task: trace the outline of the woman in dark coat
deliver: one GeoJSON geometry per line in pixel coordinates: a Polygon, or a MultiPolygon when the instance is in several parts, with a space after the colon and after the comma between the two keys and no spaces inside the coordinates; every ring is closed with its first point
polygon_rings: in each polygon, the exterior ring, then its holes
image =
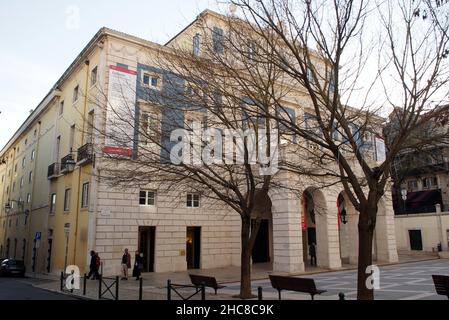
{"type": "Polygon", "coordinates": [[[137,251],[135,253],[135,261],[133,271],[133,276],[136,277],[136,280],[139,280],[141,275],[141,271],[143,266],[143,259],[141,254],[137,251]]]}

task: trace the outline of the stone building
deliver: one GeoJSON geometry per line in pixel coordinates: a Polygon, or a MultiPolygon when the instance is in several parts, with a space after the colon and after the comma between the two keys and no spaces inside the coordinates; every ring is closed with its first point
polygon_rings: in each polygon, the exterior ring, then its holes
{"type": "MultiPolygon", "coordinates": [[[[119,78],[134,86],[127,94],[130,100],[134,101],[139,114],[155,112],[141,93],[147,90],[165,90],[165,71],[149,63],[162,52],[169,54],[172,46],[183,44],[195,52],[202,53],[197,38],[203,24],[213,25],[218,33],[223,32],[220,15],[206,9],[198,18],[166,44],[162,45],[102,27],[90,41],[0,153],[1,228],[0,233],[1,255],[23,258],[28,266],[37,272],[57,273],[69,265],[77,265],[84,272],[89,262],[88,252],[93,248],[103,260],[103,274],[118,274],[120,270],[120,259],[124,249],[143,252],[145,272],[181,271],[190,268],[210,268],[240,265],[240,218],[228,208],[211,205],[196,192],[172,192],[163,194],[150,185],[143,188],[113,188],[101,179],[101,173],[108,170],[107,163],[101,160],[100,153],[120,153],[126,157],[138,145],[120,149],[109,145],[103,136],[95,133],[97,129],[107,131],[107,118],[113,116],[104,100],[113,98],[111,89],[119,78]],[[27,179],[29,171],[34,178],[22,186],[22,175],[27,179]]],[[[319,188],[312,182],[302,181],[304,188],[301,196],[284,190],[272,190],[269,195],[272,203],[272,212],[264,217],[253,255],[253,262],[270,263],[275,272],[299,272],[304,270],[308,263],[307,247],[310,242],[316,242],[318,266],[337,269],[344,263],[357,263],[357,228],[358,214],[346,199],[342,187],[319,188]]],[[[390,199],[381,199],[373,250],[374,258],[379,261],[395,262],[397,258],[393,212],[390,199]]],[[[291,105],[296,118],[306,117],[308,107],[291,105]]],[[[283,172],[277,179],[288,184],[295,184],[295,177],[283,172]]]]}

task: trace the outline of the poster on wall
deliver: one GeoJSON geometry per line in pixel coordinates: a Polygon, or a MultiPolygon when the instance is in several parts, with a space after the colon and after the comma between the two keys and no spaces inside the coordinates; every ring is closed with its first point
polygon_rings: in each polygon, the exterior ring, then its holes
{"type": "Polygon", "coordinates": [[[136,92],[136,84],[137,72],[119,66],[109,65],[109,72],[108,101],[107,105],[105,137],[105,145],[102,150],[106,154],[122,156],[127,157],[131,157],[133,153],[134,127],[136,92]]]}

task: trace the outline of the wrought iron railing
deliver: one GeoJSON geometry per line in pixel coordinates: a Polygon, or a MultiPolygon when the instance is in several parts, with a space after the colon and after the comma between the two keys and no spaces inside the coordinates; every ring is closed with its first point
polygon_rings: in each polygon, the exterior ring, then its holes
{"type": "Polygon", "coordinates": [[[48,166],[47,178],[51,179],[52,178],[57,177],[55,176],[59,175],[60,169],[60,164],[58,163],[54,163],[48,166]]]}
{"type": "Polygon", "coordinates": [[[92,161],[93,157],[93,148],[92,143],[87,143],[79,148],[78,147],[77,158],[77,162],[81,162],[82,161],[87,162],[92,161]]]}

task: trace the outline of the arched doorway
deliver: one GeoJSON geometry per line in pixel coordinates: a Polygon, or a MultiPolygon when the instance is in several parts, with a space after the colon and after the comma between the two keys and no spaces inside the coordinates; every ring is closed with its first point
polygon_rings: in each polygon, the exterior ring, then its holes
{"type": "Polygon", "coordinates": [[[303,193],[301,200],[302,205],[301,224],[302,235],[303,243],[303,259],[306,266],[311,266],[310,255],[310,244],[314,243],[315,245],[317,244],[316,231],[316,218],[315,205],[311,189],[306,189],[303,193]]]}
{"type": "Polygon", "coordinates": [[[272,209],[272,204],[270,199],[267,193],[261,190],[257,190],[256,193],[256,201],[255,207],[253,211],[252,218],[252,224],[255,223],[257,218],[259,218],[260,223],[253,248],[252,253],[252,263],[265,263],[272,262],[273,253],[272,242],[273,244],[272,209]]]}

